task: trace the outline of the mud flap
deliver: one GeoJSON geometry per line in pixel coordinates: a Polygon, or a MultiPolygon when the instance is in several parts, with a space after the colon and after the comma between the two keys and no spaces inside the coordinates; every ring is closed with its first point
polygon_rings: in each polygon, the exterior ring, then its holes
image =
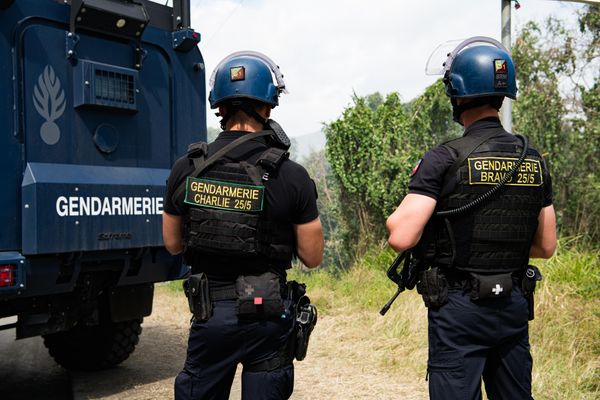
{"type": "Polygon", "coordinates": [[[152,307],[154,284],[150,284],[126,286],[112,288],[108,293],[110,314],[112,322],[121,322],[144,317],[150,315],[152,311],[152,307]]]}

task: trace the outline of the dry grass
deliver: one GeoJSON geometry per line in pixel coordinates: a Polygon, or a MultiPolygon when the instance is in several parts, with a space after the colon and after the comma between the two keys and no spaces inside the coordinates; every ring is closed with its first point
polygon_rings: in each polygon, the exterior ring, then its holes
{"type": "MultiPolygon", "coordinates": [[[[293,399],[427,399],[427,385],[425,380],[427,353],[427,332],[426,311],[419,296],[414,291],[402,293],[384,318],[378,314],[379,309],[395,291],[395,286],[385,278],[385,269],[394,256],[390,252],[376,250],[347,271],[331,273],[323,269],[308,273],[293,269],[289,278],[308,283],[310,299],[319,307],[319,321],[312,337],[308,356],[305,361],[296,363],[296,381],[293,399]]],[[[533,392],[535,399],[561,399],[588,400],[600,398],[600,267],[598,252],[562,248],[556,258],[540,266],[545,276],[536,296],[536,319],[530,323],[530,334],[534,361],[533,380],[533,392]]],[[[179,330],[181,341],[179,345],[184,347],[188,317],[182,294],[177,292],[173,301],[168,299],[176,293],[168,287],[180,287],[178,283],[159,287],[155,312],[148,322],[159,321],[179,330]]],[[[239,398],[239,384],[235,383],[231,398],[239,398]]]]}
{"type": "Polygon", "coordinates": [[[545,399],[600,399],[600,302],[598,298],[586,300],[565,293],[560,284],[549,283],[542,286],[536,297],[536,318],[530,325],[530,333],[534,360],[533,381],[536,398],[545,399]]]}
{"type": "MultiPolygon", "coordinates": [[[[336,332],[339,348],[352,360],[370,369],[384,371],[398,379],[416,383],[418,389],[425,393],[425,375],[427,352],[426,312],[418,295],[414,292],[402,293],[385,317],[378,316],[378,310],[394,292],[394,287],[385,277],[385,268],[394,257],[391,253],[379,251],[369,254],[348,271],[335,273],[320,271],[308,273],[293,270],[291,277],[308,283],[311,298],[327,316],[333,316],[337,324],[336,332]]],[[[536,294],[536,319],[530,323],[530,335],[534,360],[533,381],[533,394],[536,399],[563,399],[588,400],[600,398],[600,269],[599,252],[560,248],[558,255],[541,267],[545,277],[536,294]]],[[[328,356],[337,357],[335,346],[328,356]]],[[[326,346],[316,351],[330,351],[326,346]]],[[[373,395],[373,399],[386,398],[373,395]]],[[[316,331],[323,327],[318,325],[316,331]]]]}

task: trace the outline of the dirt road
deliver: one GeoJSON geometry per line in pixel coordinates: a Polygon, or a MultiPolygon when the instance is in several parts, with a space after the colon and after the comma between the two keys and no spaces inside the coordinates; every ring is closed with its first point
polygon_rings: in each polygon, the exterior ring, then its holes
{"type": "MultiPolygon", "coordinates": [[[[189,322],[189,312],[183,296],[169,291],[163,287],[157,287],[153,314],[145,320],[139,345],[133,355],[121,365],[114,369],[97,373],[67,372],[56,366],[47,355],[40,338],[27,339],[11,349],[8,357],[14,360],[25,357],[29,367],[22,365],[12,371],[10,381],[14,383],[7,388],[2,399],[71,399],[67,386],[72,385],[72,399],[77,400],[121,400],[161,400],[173,398],[173,383],[184,362],[189,322]],[[35,386],[40,382],[44,384],[41,390],[25,397],[18,395],[24,386],[35,386]],[[39,393],[56,393],[51,396],[39,393]]],[[[308,356],[304,361],[296,363],[294,400],[367,399],[383,400],[400,398],[409,400],[426,399],[426,383],[423,378],[413,383],[406,377],[386,373],[373,354],[388,350],[386,346],[376,349],[366,337],[370,332],[363,327],[371,323],[366,316],[345,314],[338,316],[321,316],[312,337],[308,356]],[[361,318],[361,323],[356,323],[357,318],[361,318]]],[[[237,376],[232,390],[231,399],[240,399],[240,380],[237,376]]]]}

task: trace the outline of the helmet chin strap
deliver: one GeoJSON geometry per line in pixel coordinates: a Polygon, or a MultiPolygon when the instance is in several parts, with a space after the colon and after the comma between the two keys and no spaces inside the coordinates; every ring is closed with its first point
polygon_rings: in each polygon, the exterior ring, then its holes
{"type": "Polygon", "coordinates": [[[238,111],[242,111],[249,116],[258,122],[263,125],[263,129],[268,129],[267,123],[269,119],[262,116],[250,105],[242,101],[238,102],[234,101],[235,102],[231,102],[225,115],[221,115],[222,117],[220,124],[222,130],[225,130],[227,123],[234,114],[238,111]]]}
{"type": "Polygon", "coordinates": [[[453,111],[453,120],[461,125],[464,125],[460,120],[462,113],[470,109],[476,108],[485,105],[491,105],[493,106],[491,102],[489,97],[478,97],[472,99],[472,101],[458,105],[456,98],[451,98],[451,102],[453,111]]]}

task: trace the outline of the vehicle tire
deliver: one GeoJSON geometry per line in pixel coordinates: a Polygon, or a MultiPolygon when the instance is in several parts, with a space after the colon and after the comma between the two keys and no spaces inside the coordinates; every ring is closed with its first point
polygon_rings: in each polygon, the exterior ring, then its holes
{"type": "Polygon", "coordinates": [[[119,322],[106,321],[102,324],[95,326],[86,326],[78,325],[68,331],[45,335],[44,342],[54,360],[64,368],[91,371],[110,368],[126,360],[134,350],[142,330],[141,326],[143,318],[119,322]]]}

